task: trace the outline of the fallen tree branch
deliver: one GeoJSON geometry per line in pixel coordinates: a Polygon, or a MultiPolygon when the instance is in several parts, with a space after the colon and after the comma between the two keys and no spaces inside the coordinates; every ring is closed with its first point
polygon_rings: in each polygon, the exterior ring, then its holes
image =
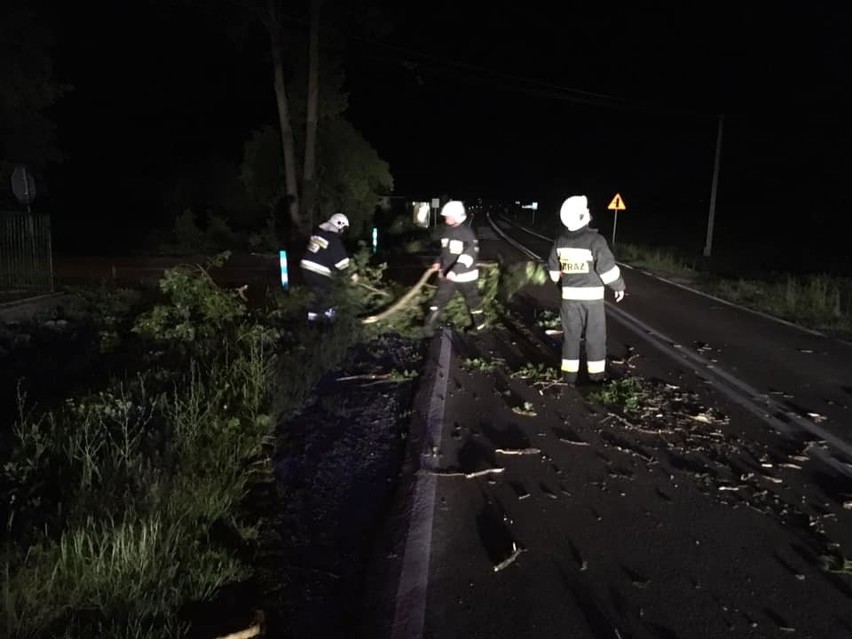
{"type": "Polygon", "coordinates": [[[359,281],[357,285],[363,288],[372,292],[386,297],[391,294],[387,291],[375,288],[369,285],[359,281]]]}
{"type": "Polygon", "coordinates": [[[370,316],[361,320],[363,324],[369,324],[384,320],[385,319],[406,305],[426,283],[429,278],[435,271],[430,267],[421,277],[415,285],[401,298],[387,309],[377,315],[370,316]]]}

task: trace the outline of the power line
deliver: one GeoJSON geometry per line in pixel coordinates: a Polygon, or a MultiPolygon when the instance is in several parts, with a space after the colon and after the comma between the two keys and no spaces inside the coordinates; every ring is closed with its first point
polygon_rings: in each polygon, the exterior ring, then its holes
{"type": "Polygon", "coordinates": [[[390,50],[425,59],[437,63],[476,73],[490,75],[494,77],[515,82],[525,83],[580,96],[590,99],[620,103],[624,99],[607,95],[564,86],[542,80],[495,71],[491,69],[470,64],[401,46],[389,44],[373,39],[360,36],[349,36],[353,39],[365,42],[390,50]]]}
{"type": "MultiPolygon", "coordinates": [[[[455,70],[427,64],[418,66],[418,70],[431,75],[449,78],[457,82],[472,83],[500,90],[533,97],[573,103],[582,105],[623,111],[676,115],[705,116],[710,114],[616,98],[599,98],[594,94],[585,95],[566,91],[556,88],[547,88],[546,83],[539,86],[535,83],[526,85],[515,83],[511,81],[480,76],[473,73],[462,73],[457,75],[455,70]]],[[[399,59],[367,53],[368,59],[386,63],[400,63],[399,59]]]]}
{"type": "MultiPolygon", "coordinates": [[[[677,115],[697,117],[715,117],[714,113],[681,107],[673,107],[647,101],[624,98],[567,86],[535,78],[510,74],[403,46],[384,42],[375,38],[349,34],[348,39],[405,55],[398,57],[382,56],[368,53],[367,58],[383,62],[406,63],[408,57],[421,60],[415,63],[422,69],[434,74],[441,74],[441,66],[451,69],[467,72],[466,79],[507,91],[547,99],[551,99],[589,106],[608,108],[616,110],[651,113],[659,115],[677,115]]],[[[308,21],[292,15],[284,15],[283,18],[289,22],[307,26],[308,21]]],[[[328,32],[332,30],[325,27],[324,31],[328,32]]]]}
{"type": "MultiPolygon", "coordinates": [[[[467,72],[466,79],[499,88],[503,90],[521,93],[537,97],[626,111],[644,112],[665,115],[684,115],[696,117],[706,117],[714,115],[709,112],[608,95],[558,84],[534,78],[509,74],[402,46],[389,44],[370,38],[359,36],[350,36],[351,39],[360,41],[414,58],[420,58],[426,62],[414,61],[422,70],[434,73],[440,73],[441,67],[467,72]]],[[[386,62],[407,62],[405,58],[371,54],[370,59],[386,62]]]]}

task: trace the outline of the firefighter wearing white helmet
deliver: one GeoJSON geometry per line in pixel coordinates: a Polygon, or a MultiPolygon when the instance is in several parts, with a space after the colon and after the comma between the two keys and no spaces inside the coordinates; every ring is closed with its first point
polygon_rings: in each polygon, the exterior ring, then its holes
{"type": "Polygon", "coordinates": [[[626,287],[613,255],[604,238],[588,226],[591,220],[586,196],[571,196],[564,201],[560,210],[560,218],[565,230],[555,241],[549,254],[548,265],[550,279],[560,285],[561,297],[560,313],[563,332],[561,369],[566,382],[575,383],[580,369],[580,338],[585,335],[586,368],[591,381],[601,381],[605,378],[606,356],[606,327],[604,297],[605,285],[614,290],[617,303],[623,299],[626,287]]]}
{"type": "Polygon", "coordinates": [[[478,284],[478,256],[479,250],[478,239],[471,227],[462,223],[468,218],[462,202],[453,200],[446,203],[440,211],[446,225],[441,234],[441,253],[431,267],[438,272],[439,281],[437,290],[431,303],[424,327],[424,336],[431,337],[434,333],[439,317],[456,292],[460,290],[466,301],[471,317],[474,330],[482,330],[485,324],[478,284]]]}
{"type": "MultiPolygon", "coordinates": [[[[309,322],[327,321],[333,319],[335,313],[332,297],[333,282],[336,276],[346,271],[350,265],[350,259],[341,238],[342,233],[349,227],[349,219],[342,213],[335,213],[326,221],[319,225],[309,239],[304,256],[300,262],[304,283],[312,289],[312,298],[308,310],[307,317],[309,322]]],[[[357,281],[357,275],[352,274],[352,280],[357,281]]]]}

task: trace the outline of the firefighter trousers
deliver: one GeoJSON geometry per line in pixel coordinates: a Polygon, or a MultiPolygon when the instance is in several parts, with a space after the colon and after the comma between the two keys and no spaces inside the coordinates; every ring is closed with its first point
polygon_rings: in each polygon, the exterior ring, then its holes
{"type": "Polygon", "coordinates": [[[581,339],[585,336],[585,350],[587,371],[591,380],[595,381],[603,379],[605,373],[606,355],[606,328],[605,305],[603,300],[587,301],[562,300],[560,314],[563,331],[562,358],[561,369],[567,381],[576,381],[580,366],[581,339]]]}
{"type": "Polygon", "coordinates": [[[427,326],[433,329],[440,315],[458,290],[462,293],[472,317],[474,328],[481,328],[484,323],[484,317],[482,306],[481,297],[478,286],[478,281],[464,282],[453,282],[443,277],[439,282],[437,291],[430,305],[430,312],[427,318],[427,326]]]}
{"type": "Polygon", "coordinates": [[[311,293],[308,303],[308,320],[312,322],[319,321],[326,321],[332,319],[334,314],[333,285],[334,283],[332,278],[309,270],[303,269],[302,273],[304,283],[311,289],[311,293]]]}

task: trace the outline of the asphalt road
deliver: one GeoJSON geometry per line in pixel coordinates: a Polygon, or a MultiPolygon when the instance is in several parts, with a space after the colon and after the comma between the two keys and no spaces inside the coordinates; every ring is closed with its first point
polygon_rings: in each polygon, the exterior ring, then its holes
{"type": "MultiPolygon", "coordinates": [[[[629,292],[624,302],[616,308],[610,307],[613,312],[622,311],[650,328],[669,346],[690,351],[694,366],[721,371],[754,390],[753,400],[784,420],[794,419],[798,427],[808,427],[808,421],[819,436],[831,435],[852,442],[852,345],[725,302],[632,268],[622,268],[629,292]]],[[[546,256],[547,244],[534,236],[513,232],[516,237],[539,254],[546,256]]]]}
{"type": "MultiPolygon", "coordinates": [[[[612,371],[645,381],[638,406],[627,412],[606,408],[592,389],[560,386],[523,373],[526,365],[557,366],[559,343],[529,322],[534,308],[557,308],[557,289],[547,286],[525,291],[518,321],[483,335],[457,335],[447,331],[433,346],[433,369],[426,376],[422,432],[414,434],[413,466],[408,487],[400,490],[400,516],[391,520],[399,545],[384,555],[395,603],[384,621],[374,623],[371,636],[412,637],[570,637],[575,638],[852,637],[852,580],[831,570],[840,558],[852,556],[852,485],[837,447],[817,433],[823,428],[842,445],[848,435],[849,347],[629,271],[625,273],[630,295],[609,314],[609,357],[612,371]]],[[[487,231],[481,230],[483,259],[528,259],[487,231]]]]}

